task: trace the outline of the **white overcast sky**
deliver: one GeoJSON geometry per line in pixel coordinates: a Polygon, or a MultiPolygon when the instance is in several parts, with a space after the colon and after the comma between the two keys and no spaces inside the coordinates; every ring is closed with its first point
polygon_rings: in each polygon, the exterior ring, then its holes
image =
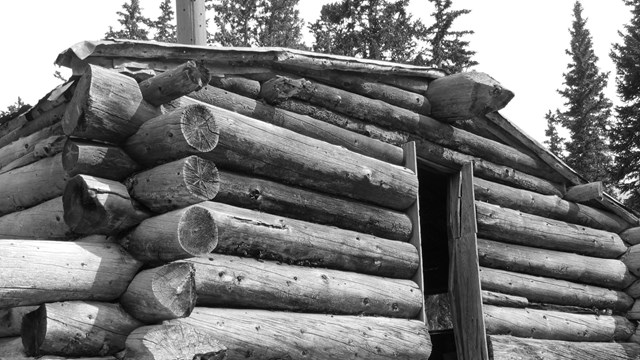
{"type": "MultiPolygon", "coordinates": [[[[564,50],[569,47],[573,0],[453,0],[454,7],[472,9],[471,13],[460,17],[457,24],[460,28],[475,30],[475,34],[469,37],[471,48],[477,52],[475,59],[480,63],[474,70],[486,72],[515,93],[515,97],[502,113],[539,141],[544,141],[545,112],[563,106],[563,100],[556,92],[562,85],[566,65],[570,60],[564,50]]],[[[84,40],[96,40],[102,38],[110,25],[117,25],[117,12],[125,0],[31,0],[27,1],[3,1],[0,7],[0,41],[2,52],[0,59],[2,83],[0,87],[0,109],[4,109],[20,96],[32,105],[60,82],[51,75],[56,69],[53,63],[58,53],[75,43],[84,40]]],[[[630,18],[630,13],[621,0],[583,0],[584,14],[587,18],[600,68],[611,73],[607,95],[615,102],[615,68],[608,56],[612,43],[619,41],[617,33],[630,18]]],[[[333,1],[321,0],[300,0],[301,16],[308,22],[317,19],[322,5],[333,1]]],[[[427,18],[432,10],[427,0],[411,0],[411,11],[416,17],[427,18]]],[[[157,16],[160,0],[141,0],[144,13],[153,18],[157,16]]]]}

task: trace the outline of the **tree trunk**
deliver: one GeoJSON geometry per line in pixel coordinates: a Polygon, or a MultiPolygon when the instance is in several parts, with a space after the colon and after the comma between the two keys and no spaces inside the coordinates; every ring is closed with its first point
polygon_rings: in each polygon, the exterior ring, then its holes
{"type": "Polygon", "coordinates": [[[320,360],[329,359],[347,359],[360,358],[373,360],[378,359],[428,359],[431,352],[431,342],[425,323],[415,320],[396,319],[380,317],[347,316],[277,312],[260,310],[224,309],[196,308],[190,317],[172,321],[168,323],[186,323],[201,329],[214,336],[222,345],[227,347],[227,360],[305,358],[320,360]]]}
{"type": "Polygon", "coordinates": [[[163,266],[142,271],[136,275],[124,294],[120,298],[120,303],[126,311],[140,321],[149,324],[188,316],[196,305],[196,293],[195,270],[193,265],[189,263],[171,263],[163,266]]]}
{"type": "Polygon", "coordinates": [[[478,256],[480,265],[529,274],[555,278],[595,285],[611,289],[623,289],[632,284],[636,279],[622,261],[615,259],[604,259],[568,253],[525,246],[504,243],[482,239],[478,239],[478,256]]]}
{"type": "Polygon", "coordinates": [[[147,360],[170,359],[192,359],[221,360],[226,359],[226,349],[216,338],[202,330],[186,324],[174,324],[172,325],[158,325],[144,326],[137,329],[130,333],[126,340],[126,347],[125,360],[147,360]]]}
{"type": "Polygon", "coordinates": [[[76,357],[81,356],[99,356],[112,355],[124,349],[127,335],[137,328],[143,325],[124,311],[118,304],[90,302],[71,301],[43,304],[35,311],[24,316],[22,327],[22,339],[25,351],[28,355],[35,356],[45,355],[45,354],[76,357]]]}
{"type": "Polygon", "coordinates": [[[65,143],[62,155],[62,163],[65,170],[70,177],[81,174],[84,175],[94,176],[111,180],[121,180],[140,168],[138,164],[134,161],[119,147],[105,144],[86,142],[75,140],[69,140],[65,143]]]}
{"type": "Polygon", "coordinates": [[[617,258],[628,249],[620,237],[614,233],[568,224],[564,222],[524,213],[477,201],[476,206],[479,236],[511,243],[577,253],[592,256],[606,258],[617,258]]]}
{"type": "Polygon", "coordinates": [[[225,75],[221,77],[217,76],[212,76],[209,83],[213,86],[253,99],[258,97],[260,90],[260,82],[239,76],[225,75]]]}
{"type": "Polygon", "coordinates": [[[0,217],[0,239],[33,239],[66,240],[79,237],[71,231],[64,221],[64,213],[62,197],[57,197],[30,208],[20,211],[8,214],[0,217]]]}
{"type": "Polygon", "coordinates": [[[198,90],[209,83],[210,75],[206,67],[200,62],[190,60],[181,65],[149,78],[139,83],[140,90],[142,94],[143,99],[151,105],[158,106],[165,104],[182,96],[198,90]]]}
{"type": "Polygon", "coordinates": [[[295,220],[212,202],[204,202],[198,205],[207,209],[215,220],[218,230],[218,245],[216,252],[234,255],[255,257],[261,259],[274,260],[292,264],[336,269],[394,278],[411,278],[418,268],[419,262],[417,250],[413,245],[407,243],[377,238],[373,236],[328,226],[295,220]]]}
{"type": "MultiPolygon", "coordinates": [[[[9,337],[20,336],[21,325],[23,316],[26,314],[36,310],[38,306],[18,306],[20,307],[15,307],[0,309],[0,338],[9,337]]],[[[0,351],[0,355],[1,354],[5,356],[7,355],[0,351]]]]}
{"type": "Polygon", "coordinates": [[[508,271],[481,267],[480,274],[481,286],[485,290],[524,297],[531,302],[555,304],[588,308],[609,309],[619,312],[627,311],[633,305],[633,299],[623,292],[579,283],[545,277],[541,277],[508,271]]]}
{"type": "Polygon", "coordinates": [[[126,187],[120,182],[83,175],[77,175],[68,181],[63,197],[64,215],[65,222],[73,232],[81,234],[97,234],[112,235],[135,226],[152,215],[134,200],[130,197],[126,187]]]}
{"type": "Polygon", "coordinates": [[[539,339],[592,342],[625,341],[635,332],[635,325],[625,318],[620,316],[575,314],[553,311],[499,307],[488,305],[483,305],[487,335],[509,335],[539,339]]]}
{"type": "Polygon", "coordinates": [[[58,137],[63,135],[62,127],[60,123],[58,123],[36,132],[11,143],[4,147],[0,148],[0,169],[5,170],[4,168],[9,164],[16,160],[17,160],[34,152],[35,146],[39,143],[52,137],[58,137]]]}
{"type": "Polygon", "coordinates": [[[524,297],[513,295],[504,294],[491,291],[482,290],[482,300],[483,304],[503,307],[526,308],[529,304],[528,298],[524,297]]]}
{"type": "Polygon", "coordinates": [[[404,318],[416,318],[423,305],[421,290],[410,280],[392,279],[341,271],[280,264],[274,262],[216,254],[212,254],[208,258],[195,258],[186,260],[195,266],[198,305],[210,307],[231,307],[254,308],[303,312],[358,315],[362,314],[404,318]]]}
{"type": "Polygon", "coordinates": [[[26,240],[0,240],[0,271],[3,275],[0,279],[0,308],[41,304],[47,302],[79,300],[113,301],[124,292],[141,265],[117,244],[26,240]]]}
{"type": "Polygon", "coordinates": [[[132,197],[154,212],[161,213],[195,204],[204,201],[213,199],[218,192],[220,185],[218,171],[213,162],[203,159],[197,156],[191,156],[162,165],[136,174],[129,178],[125,183],[132,197]]]}

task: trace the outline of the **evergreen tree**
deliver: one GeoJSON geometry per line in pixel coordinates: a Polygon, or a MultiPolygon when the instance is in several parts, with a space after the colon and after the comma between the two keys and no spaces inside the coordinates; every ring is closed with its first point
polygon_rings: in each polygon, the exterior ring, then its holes
{"type": "Polygon", "coordinates": [[[157,20],[153,22],[153,27],[156,31],[154,38],[156,40],[162,42],[174,43],[177,42],[176,30],[176,26],[174,23],[174,12],[172,8],[172,4],[173,0],[163,0],[160,6],[161,13],[157,20]]]}
{"type": "Polygon", "coordinates": [[[24,102],[21,97],[18,97],[16,102],[15,103],[8,106],[6,110],[0,110],[0,118],[8,118],[12,117],[19,112],[26,111],[29,107],[29,105],[24,103],[24,102]]]}
{"type": "Polygon", "coordinates": [[[606,137],[610,120],[612,103],[604,96],[603,91],[607,84],[607,73],[601,73],[596,64],[598,59],[594,52],[590,33],[586,26],[586,20],[582,16],[583,8],[578,0],[574,6],[574,21],[570,30],[571,38],[570,49],[565,51],[573,59],[568,65],[568,72],[564,74],[564,88],[557,91],[566,99],[565,110],[557,113],[559,121],[569,132],[570,137],[566,143],[566,163],[591,181],[608,181],[612,161],[606,137]]]}
{"type": "Polygon", "coordinates": [[[130,2],[122,4],[123,11],[118,11],[117,13],[121,18],[117,20],[121,24],[122,30],[114,31],[113,27],[109,26],[109,30],[105,35],[106,38],[114,38],[138,40],[148,40],[149,32],[148,27],[153,25],[153,23],[149,18],[142,16],[142,8],[140,7],[139,0],[130,0],[130,2]]]}
{"type": "Polygon", "coordinates": [[[565,139],[559,135],[557,128],[558,128],[560,121],[558,115],[554,115],[551,111],[548,111],[544,118],[547,120],[547,128],[545,131],[545,136],[548,138],[543,142],[551,152],[555,155],[562,159],[563,157],[564,145],[565,139]]]}
{"type": "Polygon", "coordinates": [[[617,71],[616,82],[618,95],[622,105],[616,107],[616,121],[612,124],[611,137],[611,147],[615,154],[615,161],[612,175],[615,180],[619,181],[618,187],[627,195],[626,204],[636,209],[640,209],[640,170],[640,67],[637,66],[640,62],[640,1],[626,0],[625,4],[631,7],[632,17],[630,23],[625,25],[625,31],[619,33],[623,41],[614,45],[610,56],[616,65],[617,71]]]}

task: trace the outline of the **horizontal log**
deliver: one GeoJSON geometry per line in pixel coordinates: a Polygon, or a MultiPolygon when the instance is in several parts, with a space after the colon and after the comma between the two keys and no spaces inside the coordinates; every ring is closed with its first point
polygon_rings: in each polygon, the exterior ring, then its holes
{"type": "Polygon", "coordinates": [[[218,171],[213,162],[203,159],[197,156],[191,156],[161,165],[134,175],[127,179],[125,183],[131,196],[151,210],[155,212],[161,213],[195,204],[204,201],[213,199],[218,192],[220,185],[218,171]]]}
{"type": "Polygon", "coordinates": [[[130,197],[126,187],[121,182],[83,175],[76,175],[68,181],[63,194],[64,220],[73,232],[81,234],[96,234],[113,235],[130,228],[149,218],[151,214],[130,197]]]}
{"type": "Polygon", "coordinates": [[[605,259],[525,246],[517,245],[482,239],[478,239],[478,257],[480,265],[488,267],[566,280],[594,285],[612,289],[623,289],[632,284],[636,279],[622,261],[615,259],[605,259]]]}
{"type": "MultiPolygon", "coordinates": [[[[20,307],[15,307],[0,309],[0,338],[20,336],[21,325],[23,316],[26,314],[36,310],[38,306],[18,306],[20,307]]],[[[0,351],[0,354],[7,355],[1,352],[0,351]]]]}
{"type": "Polygon", "coordinates": [[[58,123],[35,132],[25,137],[19,139],[1,148],[0,149],[0,169],[4,169],[8,164],[29,154],[33,153],[36,145],[41,142],[52,137],[63,135],[62,127],[60,123],[58,123]]]}
{"type": "Polygon", "coordinates": [[[228,75],[222,76],[212,76],[209,84],[218,88],[222,89],[253,99],[257,98],[260,91],[260,82],[240,76],[228,75]]]}
{"type": "Polygon", "coordinates": [[[454,321],[451,309],[450,297],[448,293],[441,293],[435,294],[426,295],[424,300],[425,304],[426,323],[430,332],[448,330],[452,330],[454,326],[454,321]]]}
{"type": "Polygon", "coordinates": [[[47,302],[79,300],[113,301],[122,294],[141,265],[118,245],[110,243],[68,242],[28,240],[0,240],[0,271],[3,275],[0,279],[0,308],[41,304],[47,302]]]}
{"type": "Polygon", "coordinates": [[[619,234],[622,239],[627,243],[631,245],[635,245],[640,244],[640,227],[633,227],[626,230],[619,234]]]}
{"type": "Polygon", "coordinates": [[[320,313],[357,315],[361,314],[403,318],[416,318],[423,305],[422,292],[412,280],[392,279],[341,271],[280,264],[274,262],[217,254],[213,254],[206,258],[193,258],[185,261],[195,266],[198,306],[252,308],[320,313]]]}
{"type": "Polygon", "coordinates": [[[623,292],[600,287],[546,277],[542,277],[515,272],[484,267],[479,267],[481,286],[485,290],[523,297],[531,302],[602,309],[611,309],[618,312],[625,312],[633,305],[633,299],[623,292]]]}
{"type": "Polygon", "coordinates": [[[591,342],[625,341],[635,332],[635,325],[625,318],[620,316],[576,314],[553,311],[500,307],[484,304],[483,308],[487,335],[510,335],[538,339],[561,340],[568,341],[591,342]]]}
{"type": "Polygon", "coordinates": [[[204,202],[197,205],[207,209],[215,220],[218,231],[218,246],[215,252],[234,255],[255,257],[261,259],[274,260],[296,265],[323,267],[394,278],[411,278],[418,268],[419,262],[417,250],[412,244],[379,238],[369,235],[318,224],[296,220],[213,202],[204,202]]]}
{"type": "Polygon", "coordinates": [[[623,262],[629,269],[636,276],[640,277],[640,245],[632,245],[627,251],[621,258],[623,262]]]}
{"type": "Polygon", "coordinates": [[[627,222],[614,214],[585,205],[567,201],[552,195],[545,195],[526,190],[518,189],[475,177],[474,182],[475,196],[476,200],[482,201],[531,214],[607,231],[619,233],[628,227],[627,222]]]}
{"type": "Polygon", "coordinates": [[[50,158],[45,158],[21,168],[15,169],[0,175],[0,215],[22,210],[22,209],[31,207],[43,202],[61,195],[66,184],[67,178],[61,163],[61,155],[59,154],[50,158]]]}
{"type": "Polygon", "coordinates": [[[56,135],[45,139],[35,144],[32,151],[6,165],[0,170],[0,174],[25,166],[33,163],[43,158],[55,156],[57,154],[61,152],[67,137],[64,135],[56,135]]]}
{"type": "Polygon", "coordinates": [[[140,321],[149,324],[188,316],[196,305],[196,294],[195,267],[189,263],[171,263],[155,268],[144,270],[137,274],[119,300],[123,309],[140,321]]]}
{"type": "Polygon", "coordinates": [[[479,236],[511,243],[577,253],[592,256],[606,258],[617,258],[628,249],[620,237],[615,233],[569,224],[564,222],[500,207],[482,202],[476,200],[476,208],[479,236]]]}
{"type": "Polygon", "coordinates": [[[431,341],[425,324],[421,321],[378,317],[347,316],[277,312],[257,310],[196,308],[190,317],[172,321],[168,323],[185,323],[201,329],[214,336],[222,345],[227,347],[227,360],[248,359],[277,359],[281,358],[338,359],[360,358],[371,359],[428,359],[431,353],[431,341]]]}
{"type": "Polygon", "coordinates": [[[72,232],[64,220],[64,210],[62,198],[60,196],[27,209],[20,211],[11,213],[0,217],[0,238],[9,239],[34,239],[65,240],[77,238],[79,235],[72,232]]]}
{"type": "MultiPolygon", "coordinates": [[[[528,307],[529,303],[528,299],[525,297],[514,295],[504,294],[492,291],[482,290],[482,300],[483,304],[488,305],[493,305],[497,306],[506,307],[523,308],[528,307]]],[[[484,287],[484,285],[481,286],[484,287]]]]}
{"type": "Polygon", "coordinates": [[[132,78],[107,69],[92,65],[87,65],[84,73],[78,81],[75,91],[62,120],[63,129],[66,135],[112,143],[120,143],[136,132],[142,123],[149,119],[161,114],[161,109],[144,101],[137,82],[132,78]]]}
{"type": "Polygon", "coordinates": [[[564,199],[575,202],[586,202],[591,200],[600,199],[603,197],[604,190],[603,189],[603,184],[601,181],[584,184],[576,185],[571,187],[567,189],[567,193],[565,194],[564,199]]]}
{"type": "Polygon", "coordinates": [[[202,62],[198,62],[190,60],[183,64],[142,81],[139,83],[140,91],[144,100],[150,104],[155,106],[159,106],[176,99],[191,92],[196,91],[208,84],[211,77],[209,72],[202,62]]]}
{"type": "Polygon", "coordinates": [[[21,338],[19,337],[12,337],[0,338],[0,355],[1,353],[0,359],[5,360],[30,360],[35,358],[29,357],[25,354],[24,349],[21,338]]]}
{"type": "Polygon", "coordinates": [[[133,160],[119,147],[101,143],[95,143],[70,139],[65,144],[62,153],[62,164],[69,177],[81,174],[103,178],[111,180],[121,180],[137,170],[141,167],[133,160]]]}
{"type": "Polygon", "coordinates": [[[21,334],[26,355],[37,356],[44,354],[75,357],[82,356],[99,356],[112,355],[124,349],[127,335],[137,328],[143,325],[124,311],[118,304],[91,302],[72,301],[42,304],[37,310],[24,316],[21,334]]]}
{"type": "Polygon", "coordinates": [[[541,340],[509,336],[493,335],[488,337],[489,346],[493,349],[493,360],[525,360],[548,359],[588,359],[611,360],[630,360],[640,358],[640,345],[633,343],[595,342],[579,342],[552,340],[541,340]]]}
{"type": "Polygon", "coordinates": [[[343,147],[354,152],[398,165],[403,163],[403,152],[399,147],[376,140],[311,117],[299,114],[268,105],[259,101],[225,91],[212,86],[207,86],[201,90],[188,95],[197,100],[231,111],[276,125],[310,137],[343,147]]]}
{"type": "Polygon", "coordinates": [[[146,360],[169,359],[193,359],[222,360],[226,358],[226,348],[220,344],[218,340],[211,335],[200,329],[184,324],[175,324],[173,325],[158,325],[144,326],[136,329],[130,333],[126,340],[126,347],[125,360],[146,360]]]}
{"type": "Polygon", "coordinates": [[[146,263],[157,264],[197,256],[203,256],[213,251],[218,243],[218,225],[216,220],[207,209],[197,206],[190,207],[176,210],[144,220],[124,237],[119,243],[137,259],[146,263]]]}
{"type": "Polygon", "coordinates": [[[631,320],[640,320],[640,301],[636,300],[633,305],[631,309],[627,312],[626,317],[631,320]]]}
{"type": "Polygon", "coordinates": [[[28,136],[38,131],[61,122],[68,105],[67,103],[63,103],[52,109],[44,113],[37,118],[26,122],[19,127],[5,134],[0,137],[0,148],[4,147],[16,141],[21,138],[28,136]]]}

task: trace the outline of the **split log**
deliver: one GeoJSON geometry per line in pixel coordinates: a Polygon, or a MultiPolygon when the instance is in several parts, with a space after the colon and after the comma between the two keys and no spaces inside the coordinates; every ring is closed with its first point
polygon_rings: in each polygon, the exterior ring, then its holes
{"type": "Polygon", "coordinates": [[[347,130],[342,128],[311,117],[298,114],[265,104],[259,101],[225,91],[212,86],[207,86],[201,90],[188,95],[197,100],[231,111],[276,125],[313,138],[325,141],[332,144],[344,147],[348,150],[398,165],[403,164],[403,153],[400,147],[385,143],[347,130]]]}
{"type": "Polygon", "coordinates": [[[58,137],[63,134],[61,123],[58,123],[45,128],[11,143],[4,147],[0,148],[0,168],[4,169],[9,164],[29,154],[33,153],[36,145],[41,142],[52,137],[58,138],[58,137]]]}
{"type": "Polygon", "coordinates": [[[605,259],[525,246],[504,243],[482,239],[478,239],[478,256],[480,265],[489,267],[566,280],[595,285],[613,289],[623,289],[632,284],[636,279],[622,261],[615,259],[605,259]]]}
{"type": "Polygon", "coordinates": [[[140,90],[145,101],[152,105],[157,106],[167,103],[182,96],[198,90],[209,83],[210,77],[209,72],[202,62],[188,61],[186,63],[149,78],[139,83],[140,90]]]}
{"type": "Polygon", "coordinates": [[[213,162],[201,158],[197,156],[190,156],[183,159],[161,165],[134,175],[125,182],[131,196],[151,210],[155,212],[163,213],[174,209],[181,208],[214,198],[218,192],[220,185],[218,171],[213,162]]]}
{"type": "Polygon", "coordinates": [[[127,335],[137,328],[143,325],[124,311],[118,304],[94,302],[71,301],[43,304],[35,311],[24,316],[22,327],[22,341],[27,355],[36,356],[45,354],[76,357],[81,356],[99,356],[112,355],[124,349],[127,335]]]}
{"type": "Polygon", "coordinates": [[[126,141],[124,148],[129,155],[141,164],[151,166],[182,158],[189,155],[210,151],[216,147],[220,130],[219,121],[219,115],[205,106],[192,105],[175,110],[152,119],[141,126],[139,130],[126,141]]]}
{"type": "Polygon", "coordinates": [[[369,359],[428,359],[431,352],[431,341],[425,324],[421,321],[378,317],[347,316],[277,312],[257,310],[196,308],[190,317],[172,321],[168,323],[185,323],[201,329],[213,336],[223,345],[227,347],[227,360],[256,359],[305,358],[320,360],[360,358],[369,359]]]}
{"type": "Polygon", "coordinates": [[[202,330],[186,324],[175,324],[173,325],[160,325],[144,326],[137,329],[130,333],[126,340],[126,347],[125,360],[147,360],[170,359],[193,359],[222,360],[226,358],[226,347],[222,346],[218,340],[211,335],[202,330]]]}
{"type": "Polygon", "coordinates": [[[62,197],[57,197],[30,208],[20,211],[8,214],[0,217],[0,238],[9,239],[33,239],[66,240],[76,238],[79,236],[73,233],[64,220],[64,211],[62,197]]]}
{"type": "Polygon", "coordinates": [[[142,123],[161,114],[161,110],[144,101],[137,82],[131,78],[113,71],[89,64],[84,73],[77,83],[74,95],[67,108],[62,123],[65,134],[71,136],[102,141],[110,143],[120,143],[136,132],[142,123]]]}
{"type": "Polygon", "coordinates": [[[578,202],[585,202],[596,199],[602,199],[604,191],[602,181],[578,185],[568,188],[564,198],[569,201],[578,202]]]}
{"type": "Polygon", "coordinates": [[[620,237],[615,233],[578,226],[567,223],[496,206],[482,202],[476,201],[476,207],[479,236],[511,243],[563,251],[605,258],[617,258],[628,249],[620,237]]]}
{"type": "Polygon", "coordinates": [[[527,360],[550,359],[588,359],[611,360],[630,360],[640,358],[640,345],[633,343],[591,342],[577,342],[553,340],[543,340],[505,336],[492,335],[488,337],[488,342],[493,354],[493,360],[527,360]]]}
{"type": "Polygon", "coordinates": [[[67,108],[67,103],[64,103],[44,113],[34,120],[28,121],[12,131],[2,135],[0,138],[0,148],[4,147],[18,140],[19,139],[30,135],[45,128],[50,127],[61,121],[67,108]]]}
{"type": "Polygon", "coordinates": [[[419,267],[419,259],[417,250],[412,244],[379,238],[369,235],[318,224],[296,220],[213,202],[204,202],[198,205],[207,209],[215,220],[218,231],[218,246],[215,252],[234,255],[255,257],[261,259],[274,260],[290,264],[329,268],[395,278],[410,279],[419,267]]]}
{"type": "Polygon", "coordinates": [[[0,271],[3,275],[0,279],[0,308],[31,305],[38,305],[45,302],[72,300],[84,300],[113,301],[122,294],[141,265],[120,247],[116,244],[27,240],[0,240],[0,271]]]}
{"type": "Polygon", "coordinates": [[[380,207],[335,196],[286,185],[276,182],[243,175],[223,170],[218,170],[219,190],[213,201],[273,214],[325,225],[330,225],[393,240],[407,241],[411,235],[413,227],[410,218],[404,213],[380,207]]]}
{"type": "Polygon", "coordinates": [[[454,321],[451,309],[450,297],[448,293],[442,293],[438,294],[425,295],[424,303],[426,318],[425,319],[430,332],[448,330],[452,330],[454,326],[454,321]]]}
{"type": "Polygon", "coordinates": [[[142,271],[136,275],[119,301],[122,307],[139,321],[149,324],[188,316],[196,305],[196,293],[195,270],[193,265],[189,263],[171,263],[163,266],[142,271]]]}
{"type": "Polygon", "coordinates": [[[633,299],[624,292],[573,282],[546,277],[542,277],[509,271],[480,267],[480,277],[481,285],[484,290],[492,291],[526,298],[531,302],[602,309],[611,309],[618,312],[626,312],[633,304],[633,299]]]}
{"type": "Polygon", "coordinates": [[[576,314],[553,311],[500,307],[489,305],[483,305],[487,335],[509,335],[539,339],[592,342],[625,341],[635,332],[635,325],[625,318],[620,316],[576,314]]]}
{"type": "Polygon", "coordinates": [[[73,232],[81,234],[97,234],[112,235],[133,227],[152,215],[130,197],[126,187],[118,182],[85,175],[77,175],[68,181],[63,196],[64,218],[65,222],[73,232]]]}
{"type": "Polygon", "coordinates": [[[640,245],[632,245],[627,251],[621,258],[623,262],[629,269],[636,276],[640,277],[640,245]]]}
{"type": "Polygon", "coordinates": [[[241,76],[225,75],[221,77],[215,75],[211,77],[209,84],[216,87],[250,98],[254,99],[258,97],[260,90],[260,82],[242,77],[241,76]]]}
{"type": "Polygon", "coordinates": [[[17,211],[34,206],[45,201],[56,197],[62,195],[67,178],[61,163],[61,155],[59,154],[53,157],[43,159],[21,168],[15,169],[0,175],[0,215],[17,211]]]}
{"type": "Polygon", "coordinates": [[[432,105],[432,116],[439,120],[450,122],[466,119],[485,114],[502,109],[509,103],[514,96],[513,92],[505,88],[485,73],[472,71],[455,74],[443,77],[430,82],[426,95],[432,105]]]}
{"type": "Polygon", "coordinates": [[[626,242],[631,245],[635,245],[640,244],[640,227],[634,227],[626,230],[619,234],[622,239],[626,242]]]}
{"type": "Polygon", "coordinates": [[[111,180],[121,180],[139,169],[139,165],[126,154],[123,150],[116,146],[75,140],[68,140],[64,146],[62,154],[62,164],[69,177],[72,177],[80,174],[99,177],[111,180]]]}
{"type": "MultiPolygon", "coordinates": [[[[37,306],[20,306],[16,307],[0,309],[0,338],[9,337],[20,336],[21,325],[23,316],[37,309],[37,306]]],[[[5,354],[0,352],[0,354],[5,354]]],[[[1,355],[0,358],[2,359],[1,355]]]]}
{"type": "Polygon", "coordinates": [[[199,306],[253,308],[320,313],[357,315],[361,314],[403,318],[416,318],[423,305],[422,292],[412,280],[392,279],[341,271],[280,264],[274,262],[216,254],[212,254],[208,258],[196,258],[185,260],[195,266],[196,284],[199,306]]]}
{"type": "Polygon", "coordinates": [[[528,307],[529,303],[528,299],[525,297],[515,295],[511,295],[499,293],[491,291],[482,290],[482,300],[483,304],[487,305],[491,305],[505,307],[523,308],[528,307]]]}
{"type": "Polygon", "coordinates": [[[213,251],[218,243],[218,223],[208,210],[198,206],[193,206],[162,214],[145,220],[124,237],[120,242],[136,259],[148,263],[157,264],[197,256],[203,256],[213,251]]]}

